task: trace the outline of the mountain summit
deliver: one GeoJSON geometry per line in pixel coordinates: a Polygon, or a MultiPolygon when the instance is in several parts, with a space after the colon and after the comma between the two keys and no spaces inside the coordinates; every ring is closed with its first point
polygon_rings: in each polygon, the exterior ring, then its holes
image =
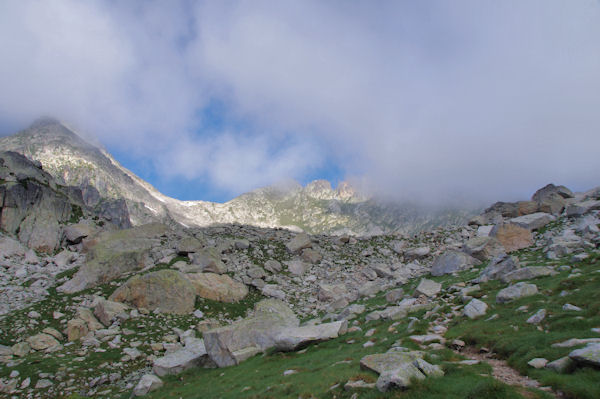
{"type": "Polygon", "coordinates": [[[137,225],[155,221],[180,223],[187,227],[199,227],[222,223],[236,223],[253,225],[261,227],[281,227],[315,233],[366,235],[395,232],[410,233],[435,227],[465,222],[469,212],[456,210],[432,211],[414,204],[383,202],[360,194],[349,182],[341,182],[335,190],[327,180],[317,180],[303,186],[296,182],[281,184],[260,188],[241,195],[225,203],[216,203],[204,201],[182,201],[163,195],[150,184],[122,166],[104,149],[89,142],[63,122],[50,118],[39,118],[28,128],[16,134],[0,139],[0,150],[18,152],[33,160],[39,161],[48,172],[61,184],[81,187],[86,204],[92,206],[101,198],[125,198],[132,224],[137,225]]]}

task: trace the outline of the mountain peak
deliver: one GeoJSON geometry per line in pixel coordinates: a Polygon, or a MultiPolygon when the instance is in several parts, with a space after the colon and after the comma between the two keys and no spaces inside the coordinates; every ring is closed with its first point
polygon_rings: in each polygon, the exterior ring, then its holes
{"type": "Polygon", "coordinates": [[[62,123],[57,119],[52,117],[46,116],[42,116],[34,121],[30,126],[29,129],[37,129],[45,127],[47,127],[55,125],[62,125],[62,123]]]}

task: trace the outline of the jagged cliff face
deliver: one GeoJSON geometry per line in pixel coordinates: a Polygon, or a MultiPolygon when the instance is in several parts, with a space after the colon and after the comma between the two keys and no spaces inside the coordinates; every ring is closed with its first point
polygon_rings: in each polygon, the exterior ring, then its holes
{"type": "Polygon", "coordinates": [[[414,204],[386,203],[365,197],[357,192],[349,183],[341,182],[335,191],[327,181],[317,180],[304,187],[296,182],[257,189],[223,204],[203,201],[180,201],[166,196],[122,166],[106,151],[85,141],[66,125],[55,120],[46,118],[37,121],[29,128],[12,136],[0,138],[0,149],[19,152],[30,158],[41,162],[45,170],[51,174],[62,184],[81,187],[86,202],[91,206],[101,197],[112,198],[124,198],[127,202],[132,223],[137,225],[154,221],[170,222],[175,221],[186,226],[206,226],[219,223],[236,223],[267,227],[282,227],[314,233],[340,234],[345,233],[361,235],[394,232],[410,233],[436,227],[464,223],[470,216],[468,212],[455,210],[433,211],[424,209],[414,204]]]}

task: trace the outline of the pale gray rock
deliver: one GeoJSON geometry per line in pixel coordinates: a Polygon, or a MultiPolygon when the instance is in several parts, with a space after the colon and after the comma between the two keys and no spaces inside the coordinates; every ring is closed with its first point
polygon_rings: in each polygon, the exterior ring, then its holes
{"type": "Polygon", "coordinates": [[[569,354],[569,358],[579,363],[591,365],[596,367],[600,366],[600,344],[596,343],[597,344],[589,344],[585,347],[581,349],[574,350],[569,354]]]}
{"type": "Polygon", "coordinates": [[[466,253],[453,250],[449,250],[440,255],[434,262],[431,269],[431,274],[434,276],[440,276],[469,269],[475,265],[480,263],[478,260],[466,253]]]}
{"type": "Polygon", "coordinates": [[[267,260],[264,265],[264,269],[271,272],[272,273],[277,273],[281,271],[282,270],[282,266],[280,262],[276,260],[267,260]]]}
{"type": "Polygon", "coordinates": [[[203,248],[189,255],[193,265],[198,265],[202,271],[206,272],[210,272],[218,274],[224,274],[227,270],[226,265],[222,262],[220,254],[217,248],[203,248]]]}
{"type": "Polygon", "coordinates": [[[402,299],[404,295],[404,290],[401,288],[397,288],[387,292],[385,297],[387,302],[393,303],[398,301],[402,299]]]}
{"type": "Polygon", "coordinates": [[[538,212],[531,214],[525,215],[510,219],[509,222],[518,226],[531,230],[537,230],[556,220],[556,217],[548,213],[542,212],[538,212]]]}
{"type": "Polygon", "coordinates": [[[548,363],[548,360],[544,358],[535,358],[531,360],[527,363],[527,364],[532,367],[538,369],[544,368],[548,363]]]}
{"type": "Polygon", "coordinates": [[[566,212],[568,217],[577,217],[582,216],[594,210],[600,210],[600,200],[589,200],[581,202],[575,203],[568,206],[566,212]]]}
{"type": "Polygon", "coordinates": [[[289,272],[294,275],[301,276],[306,273],[307,270],[309,269],[310,265],[302,261],[298,260],[292,260],[294,261],[290,261],[286,262],[287,267],[289,272]]]}
{"type": "Polygon", "coordinates": [[[144,374],[136,386],[133,391],[133,396],[143,396],[153,391],[162,387],[164,383],[156,375],[152,374],[144,374]]]}
{"type": "Polygon", "coordinates": [[[155,359],[153,363],[153,372],[160,377],[167,375],[171,375],[178,374],[188,369],[198,367],[214,367],[214,364],[209,357],[202,339],[192,339],[184,348],[168,353],[164,356],[155,359]]]}
{"type": "Polygon", "coordinates": [[[274,284],[265,284],[267,285],[263,286],[261,290],[262,294],[268,297],[275,298],[281,300],[285,300],[286,296],[285,292],[282,291],[278,285],[274,284]]]}
{"type": "Polygon", "coordinates": [[[63,233],[67,243],[72,244],[79,244],[84,238],[92,236],[95,234],[96,230],[91,224],[87,223],[79,223],[66,226],[63,229],[63,233]]]}
{"type": "Polygon", "coordinates": [[[326,323],[317,325],[310,325],[297,327],[283,328],[275,337],[275,348],[281,351],[293,351],[306,346],[312,343],[324,341],[336,338],[346,332],[347,328],[347,321],[343,320],[330,323],[326,323]]]}
{"type": "Polygon", "coordinates": [[[476,299],[472,299],[465,307],[463,311],[464,315],[471,319],[474,319],[485,315],[489,306],[484,302],[480,300],[476,299]]]}
{"type": "Polygon", "coordinates": [[[498,292],[496,299],[497,303],[505,303],[520,298],[534,295],[538,293],[537,285],[523,282],[519,282],[504,289],[498,292]]]}
{"type": "Polygon", "coordinates": [[[481,271],[480,276],[473,281],[479,283],[486,282],[490,280],[496,280],[509,273],[520,268],[518,257],[502,254],[492,259],[487,267],[481,271]]]}
{"type": "Polygon", "coordinates": [[[103,325],[108,327],[115,321],[120,314],[125,314],[130,307],[128,305],[121,303],[107,300],[100,298],[98,302],[94,309],[94,314],[103,325]]]}
{"type": "Polygon", "coordinates": [[[508,273],[501,276],[500,280],[505,283],[518,280],[528,280],[540,277],[548,276],[552,276],[558,274],[553,267],[549,266],[529,266],[514,270],[508,273]]]}
{"type": "Polygon", "coordinates": [[[384,283],[380,281],[376,280],[377,281],[369,281],[362,285],[359,289],[359,296],[362,297],[368,296],[376,294],[384,289],[384,283]]]}
{"type": "Polygon", "coordinates": [[[545,309],[540,309],[533,315],[526,320],[527,323],[532,324],[538,324],[542,322],[545,318],[547,313],[545,309]]]}
{"type": "Polygon", "coordinates": [[[404,251],[404,257],[409,261],[410,261],[423,258],[430,254],[431,250],[429,247],[424,246],[422,247],[414,248],[404,251]]]}
{"type": "Polygon", "coordinates": [[[414,295],[416,296],[420,295],[424,295],[428,297],[434,297],[441,292],[441,287],[442,287],[441,283],[438,283],[428,279],[422,279],[416,289],[414,295]]]}
{"type": "Polygon", "coordinates": [[[348,295],[348,290],[345,284],[341,283],[336,284],[332,284],[320,283],[318,287],[317,297],[319,301],[328,302],[343,298],[348,295]]]}
{"type": "Polygon", "coordinates": [[[489,226],[490,228],[487,235],[475,237],[467,241],[463,246],[463,250],[474,258],[480,261],[485,261],[505,253],[505,250],[501,243],[495,238],[489,236],[490,233],[493,226],[489,226]]]}
{"type": "Polygon", "coordinates": [[[45,333],[42,333],[31,336],[26,340],[33,350],[41,351],[52,350],[59,347],[60,343],[56,339],[56,338],[51,335],[45,333]]]}

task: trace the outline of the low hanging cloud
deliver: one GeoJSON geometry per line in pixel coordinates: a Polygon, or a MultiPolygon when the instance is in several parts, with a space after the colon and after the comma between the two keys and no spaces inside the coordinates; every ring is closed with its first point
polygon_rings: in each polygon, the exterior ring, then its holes
{"type": "Polygon", "coordinates": [[[600,141],[600,2],[593,0],[566,2],[561,0],[384,2],[376,4],[358,2],[278,1],[202,2],[14,1],[0,3],[0,119],[23,124],[41,114],[53,114],[95,134],[106,144],[138,149],[137,156],[150,159],[164,176],[182,176],[191,181],[202,179],[232,195],[288,177],[303,178],[329,161],[351,176],[359,176],[380,194],[437,202],[451,198],[483,200],[525,198],[538,187],[551,181],[582,190],[599,184],[600,157],[596,156],[600,141]],[[206,112],[216,100],[224,106],[225,126],[215,127],[206,112]]]}

